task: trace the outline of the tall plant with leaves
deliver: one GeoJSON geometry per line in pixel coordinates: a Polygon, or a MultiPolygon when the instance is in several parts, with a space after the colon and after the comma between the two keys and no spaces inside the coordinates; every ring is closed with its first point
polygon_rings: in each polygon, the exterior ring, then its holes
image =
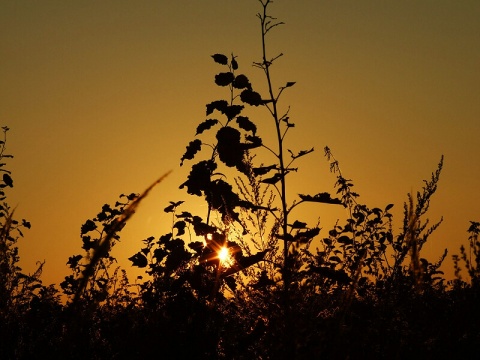
{"type": "MultiPolygon", "coordinates": [[[[199,124],[196,130],[196,138],[189,143],[181,161],[181,166],[188,160],[194,160],[200,152],[209,154],[193,165],[187,179],[180,187],[186,189],[189,194],[205,198],[208,205],[206,219],[182,215],[181,223],[183,228],[185,221],[195,226],[195,219],[201,222],[208,231],[195,230],[196,236],[204,236],[207,245],[200,252],[200,259],[202,251],[211,251],[210,240],[206,237],[208,232],[221,235],[220,247],[227,243],[229,228],[239,225],[244,235],[249,232],[249,228],[239,213],[243,212],[252,213],[258,218],[260,211],[273,217],[271,236],[274,240],[274,246],[250,256],[246,263],[250,266],[263,260],[267,252],[276,251],[278,242],[283,243],[279,254],[274,255],[276,269],[279,273],[283,294],[283,309],[285,313],[285,328],[290,332],[293,328],[291,319],[289,295],[293,272],[300,268],[298,247],[309,243],[320,231],[319,226],[308,227],[306,222],[291,219],[291,211],[303,202],[312,202],[334,204],[341,204],[340,199],[332,198],[329,193],[324,192],[313,195],[302,195],[294,201],[289,201],[287,178],[289,174],[298,170],[294,165],[298,159],[314,151],[310,148],[293,151],[286,146],[286,135],[296,125],[290,120],[289,108],[285,111],[280,110],[280,100],[285,91],[296,84],[290,80],[277,89],[273,83],[272,67],[282,54],[270,56],[267,49],[267,38],[271,31],[284,23],[269,15],[270,0],[259,0],[262,10],[257,16],[260,20],[262,52],[260,61],[252,64],[263,72],[267,87],[267,93],[262,95],[254,89],[248,77],[239,71],[239,65],[234,55],[214,54],[211,58],[225,69],[215,75],[215,85],[227,88],[227,98],[213,101],[206,105],[206,120],[199,124]],[[254,120],[243,112],[246,106],[257,108],[263,108],[270,114],[272,129],[276,140],[274,144],[265,144],[257,132],[257,127],[254,120]],[[272,192],[276,200],[272,198],[265,203],[261,203],[259,194],[264,192],[257,189],[257,196],[248,198],[245,184],[264,187],[272,192]],[[273,157],[273,161],[255,166],[253,152],[260,148],[265,148],[273,157]],[[232,174],[233,170],[241,179],[239,190],[227,181],[225,174],[232,174]],[[221,222],[220,228],[211,224],[217,212],[221,222]],[[214,133],[213,142],[202,141],[208,134],[214,133]]],[[[241,260],[232,264],[229,274],[246,268],[241,260]]],[[[236,242],[231,242],[232,253],[238,253],[236,242]]],[[[276,274],[268,274],[271,278],[276,274]]],[[[266,274],[262,272],[263,280],[266,274]]]]}
{"type": "Polygon", "coordinates": [[[54,316],[55,310],[58,305],[58,298],[57,291],[52,285],[48,286],[43,285],[41,278],[44,262],[37,262],[37,266],[33,273],[25,274],[19,265],[20,257],[18,245],[18,241],[24,237],[24,231],[30,229],[31,223],[24,219],[19,220],[15,219],[15,209],[11,208],[7,199],[9,190],[14,186],[11,172],[6,166],[6,160],[14,157],[7,153],[7,134],[10,129],[6,126],[2,126],[3,138],[0,142],[0,324],[0,353],[3,358],[21,358],[28,357],[31,345],[46,340],[50,330],[55,326],[50,316],[54,316]],[[44,332],[38,332],[40,328],[44,332]]]}
{"type": "Polygon", "coordinates": [[[480,222],[476,221],[470,221],[470,225],[467,231],[469,235],[468,240],[468,248],[461,244],[460,251],[460,255],[454,254],[453,258],[456,278],[453,282],[456,287],[463,286],[470,286],[478,291],[480,284],[480,222]],[[470,284],[469,285],[462,280],[460,263],[464,263],[468,275],[470,284]]]}
{"type": "Polygon", "coordinates": [[[27,306],[36,292],[42,287],[40,277],[44,263],[39,263],[37,270],[31,275],[24,274],[18,264],[20,259],[17,243],[20,238],[24,236],[23,231],[31,227],[31,223],[24,219],[20,221],[15,219],[14,214],[16,210],[10,207],[7,200],[8,189],[13,188],[13,180],[11,176],[11,171],[6,168],[5,160],[14,157],[6,152],[6,147],[8,127],[2,127],[3,133],[3,140],[0,140],[0,172],[1,176],[0,185],[0,291],[0,313],[6,316],[13,308],[27,306]]]}

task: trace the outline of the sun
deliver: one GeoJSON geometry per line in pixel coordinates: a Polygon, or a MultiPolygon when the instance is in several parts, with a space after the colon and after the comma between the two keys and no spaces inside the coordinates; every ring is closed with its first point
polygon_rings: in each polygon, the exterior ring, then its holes
{"type": "Polygon", "coordinates": [[[225,247],[222,247],[218,252],[218,257],[220,261],[220,264],[225,267],[231,266],[233,262],[229,249],[225,247]]]}

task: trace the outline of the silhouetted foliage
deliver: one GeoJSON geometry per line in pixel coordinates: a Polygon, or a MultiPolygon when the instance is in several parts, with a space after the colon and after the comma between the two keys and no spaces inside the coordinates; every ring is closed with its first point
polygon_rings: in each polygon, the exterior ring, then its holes
{"type": "MultiPolygon", "coordinates": [[[[146,358],[191,359],[276,359],[453,358],[460,358],[476,351],[480,342],[478,301],[480,281],[480,222],[470,221],[468,247],[461,246],[459,255],[454,255],[455,278],[447,283],[440,269],[448,251],[433,263],[422,256],[422,249],[442,220],[431,224],[425,217],[439,181],[444,158],[416,196],[408,193],[404,208],[403,225],[398,235],[394,233],[392,204],[374,208],[362,203],[352,180],[344,176],[330,148],[325,147],[325,156],[336,179],[331,193],[321,190],[315,194],[299,194],[288,185],[289,174],[299,170],[292,165],[315,150],[307,146],[295,151],[286,148],[286,135],[294,127],[287,110],[281,113],[279,100],[283,92],[296,84],[290,80],[277,90],[273,88],[270,68],[283,54],[267,58],[266,34],[282,23],[267,13],[272,0],[259,0],[263,11],[258,14],[262,31],[262,58],[253,65],[264,73],[267,86],[265,94],[257,93],[247,75],[237,73],[240,67],[234,55],[213,54],[213,62],[220,67],[212,82],[226,91],[226,99],[215,100],[206,104],[206,119],[199,124],[180,161],[181,166],[192,163],[187,178],[180,186],[187,194],[203,199],[206,205],[204,214],[189,212],[187,200],[172,200],[163,209],[170,217],[164,234],[143,239],[139,250],[128,258],[132,266],[145,271],[132,283],[113,255],[115,245],[121,240],[121,232],[140,202],[166,174],[141,193],[122,194],[114,205],[104,204],[97,215],[80,225],[81,252],[65,260],[70,273],[60,285],[64,295],[61,299],[54,285],[44,286],[40,279],[43,262],[33,274],[25,275],[20,268],[17,242],[32,225],[26,219],[17,220],[7,202],[7,192],[14,184],[11,172],[0,162],[0,324],[0,359],[54,358],[81,359],[146,358]],[[328,228],[293,217],[292,211],[306,202],[316,203],[321,214],[324,206],[343,205],[347,215],[328,228]],[[246,116],[244,110],[261,107],[269,113],[272,133],[277,136],[273,144],[263,143],[253,115],[246,116]],[[271,156],[260,160],[255,151],[264,148],[271,156]],[[462,277],[462,265],[467,272],[467,282],[462,277]]],[[[4,139],[0,143],[0,160],[13,157],[5,153],[7,127],[3,127],[4,139]]]]}

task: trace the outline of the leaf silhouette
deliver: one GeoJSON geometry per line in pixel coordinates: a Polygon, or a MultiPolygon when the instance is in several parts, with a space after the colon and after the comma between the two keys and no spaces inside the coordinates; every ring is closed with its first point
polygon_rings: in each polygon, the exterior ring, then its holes
{"type": "Polygon", "coordinates": [[[322,192],[324,193],[319,193],[313,196],[309,195],[307,195],[299,194],[299,196],[303,201],[308,202],[315,202],[333,204],[342,204],[341,200],[337,198],[331,198],[330,194],[326,192],[322,192]]]}
{"type": "Polygon", "coordinates": [[[269,178],[265,179],[264,179],[261,181],[262,183],[273,184],[271,185],[275,184],[282,179],[282,175],[280,173],[276,173],[275,175],[269,178]]]}
{"type": "Polygon", "coordinates": [[[13,181],[9,174],[5,173],[3,175],[3,180],[6,185],[10,187],[13,187],[13,181]]]}
{"type": "Polygon", "coordinates": [[[231,62],[232,68],[233,70],[237,70],[238,68],[238,64],[234,56],[233,55],[232,53],[232,58],[231,62]]]}
{"type": "Polygon", "coordinates": [[[185,201],[180,201],[176,202],[170,201],[170,205],[165,208],[164,207],[164,212],[168,213],[173,212],[176,208],[177,207],[183,203],[185,201]]]}
{"type": "Polygon", "coordinates": [[[148,261],[146,257],[143,253],[139,252],[134,255],[131,257],[127,259],[131,261],[132,261],[132,266],[136,266],[140,268],[143,268],[147,266],[148,265],[148,261]]]}
{"type": "Polygon", "coordinates": [[[256,176],[264,175],[271,171],[272,170],[277,170],[277,165],[269,165],[271,166],[253,168],[253,174],[256,176]]]}
{"type": "Polygon", "coordinates": [[[97,225],[91,220],[87,220],[81,227],[81,235],[83,235],[87,233],[96,229],[97,227],[97,225]]]}
{"type": "Polygon", "coordinates": [[[217,110],[224,114],[228,106],[228,102],[225,100],[216,100],[206,105],[206,114],[207,116],[211,114],[215,110],[217,110]]]}
{"type": "Polygon", "coordinates": [[[246,131],[252,131],[253,134],[255,134],[257,129],[256,125],[251,121],[250,121],[248,117],[240,116],[239,115],[236,119],[236,121],[240,128],[241,128],[246,131]]]}
{"type": "Polygon", "coordinates": [[[23,226],[29,229],[31,228],[31,223],[27,221],[24,219],[22,219],[22,226],[23,226]]]}
{"type": "Polygon", "coordinates": [[[226,73],[220,73],[215,76],[215,83],[220,86],[227,86],[233,82],[235,77],[234,77],[233,73],[229,72],[224,72],[226,73]]]}
{"type": "Polygon", "coordinates": [[[198,139],[194,139],[196,140],[191,141],[187,147],[186,150],[185,154],[182,156],[181,161],[181,167],[183,164],[184,160],[192,160],[197,152],[200,151],[202,142],[198,139]]]}
{"type": "Polygon", "coordinates": [[[226,65],[228,64],[228,60],[227,56],[226,56],[222,54],[213,54],[212,57],[216,63],[223,64],[221,65],[226,65]]]}
{"type": "Polygon", "coordinates": [[[184,211],[180,214],[175,216],[178,218],[192,218],[192,214],[190,212],[184,211]]]}
{"type": "Polygon", "coordinates": [[[265,256],[265,254],[270,250],[263,250],[265,251],[258,252],[255,254],[245,257],[242,256],[238,258],[237,257],[237,261],[238,265],[230,267],[223,272],[222,275],[224,277],[231,275],[243,270],[248,267],[253,265],[263,260],[265,256]]]}
{"type": "Polygon", "coordinates": [[[338,243],[347,245],[352,244],[353,244],[353,240],[347,236],[343,235],[344,236],[340,236],[337,241],[338,241],[338,243]]]}
{"type": "Polygon", "coordinates": [[[307,223],[301,222],[297,220],[295,220],[295,222],[291,225],[289,225],[293,228],[291,229],[302,229],[306,228],[307,223]]]}
{"type": "Polygon", "coordinates": [[[73,269],[77,266],[78,262],[84,257],[81,255],[77,255],[75,256],[69,257],[69,259],[67,263],[67,265],[71,265],[69,267],[73,269]]]}
{"type": "Polygon", "coordinates": [[[223,112],[227,117],[230,120],[234,118],[238,115],[240,114],[244,107],[245,106],[239,105],[230,105],[232,106],[227,106],[223,112]]]}
{"type": "Polygon", "coordinates": [[[210,128],[218,123],[218,120],[214,119],[208,119],[206,120],[200,124],[198,126],[196,130],[196,135],[198,135],[202,133],[206,130],[210,129],[210,128]]]}
{"type": "Polygon", "coordinates": [[[238,165],[242,162],[244,153],[240,145],[240,138],[241,136],[239,131],[231,127],[226,126],[220,129],[217,133],[216,137],[218,141],[218,146],[217,148],[220,160],[230,167],[233,167],[238,165]]]}
{"type": "Polygon", "coordinates": [[[245,75],[241,74],[235,77],[233,84],[234,87],[238,89],[250,89],[251,91],[251,85],[248,78],[245,75]]]}
{"type": "Polygon", "coordinates": [[[292,235],[288,233],[284,234],[276,234],[275,237],[282,240],[290,241],[294,241],[294,239],[293,235],[292,235]]]}
{"type": "Polygon", "coordinates": [[[209,190],[206,194],[207,203],[208,202],[212,209],[219,211],[222,215],[222,219],[224,222],[227,218],[230,220],[239,221],[239,214],[233,210],[240,205],[240,200],[238,194],[232,191],[232,186],[226,182],[222,180],[217,180],[212,182],[211,186],[209,190]]]}
{"type": "Polygon", "coordinates": [[[203,242],[199,241],[195,241],[188,244],[188,248],[189,247],[193,250],[198,254],[199,254],[203,251],[204,247],[205,246],[203,242]]]}
{"type": "Polygon", "coordinates": [[[177,236],[180,236],[185,234],[185,231],[186,225],[185,221],[181,220],[175,223],[173,227],[177,229],[177,236]]]}
{"type": "Polygon", "coordinates": [[[291,87],[297,82],[287,82],[287,85],[286,83],[285,88],[291,87]]]}
{"type": "Polygon", "coordinates": [[[244,148],[246,149],[250,149],[261,146],[262,144],[262,140],[261,138],[257,136],[253,136],[247,135],[245,138],[246,140],[250,142],[251,143],[244,144],[244,148]]]}
{"type": "Polygon", "coordinates": [[[180,189],[187,187],[187,192],[193,195],[202,196],[202,192],[209,188],[211,181],[211,177],[212,173],[216,168],[216,164],[210,160],[202,161],[192,166],[192,168],[188,177],[187,181],[180,185],[180,189]]]}
{"type": "Polygon", "coordinates": [[[303,156],[308,154],[314,151],[314,150],[313,146],[311,149],[307,150],[302,150],[297,154],[296,155],[290,150],[288,150],[291,155],[292,159],[296,159],[303,156]]]}
{"type": "Polygon", "coordinates": [[[309,272],[317,273],[330,279],[338,283],[343,284],[348,284],[351,282],[351,278],[348,275],[344,270],[335,270],[328,267],[321,266],[319,267],[311,265],[309,268],[309,272]]]}
{"type": "Polygon", "coordinates": [[[244,89],[240,95],[240,98],[243,102],[253,106],[258,106],[264,104],[264,102],[262,99],[260,94],[252,90],[246,89],[245,91],[244,89]]]}
{"type": "Polygon", "coordinates": [[[312,239],[320,233],[320,228],[315,228],[304,231],[298,232],[294,237],[294,241],[297,241],[301,243],[306,243],[312,239]]]}

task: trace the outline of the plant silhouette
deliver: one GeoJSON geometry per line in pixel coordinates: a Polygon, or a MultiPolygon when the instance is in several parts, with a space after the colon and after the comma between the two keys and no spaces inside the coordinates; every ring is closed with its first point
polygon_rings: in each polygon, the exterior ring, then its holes
{"type": "Polygon", "coordinates": [[[8,192],[15,183],[5,161],[13,157],[6,152],[7,127],[3,127],[3,139],[0,143],[0,329],[0,358],[21,359],[59,357],[70,359],[89,358],[101,359],[160,357],[171,359],[307,359],[315,358],[352,359],[395,357],[458,358],[474,353],[479,345],[480,223],[472,220],[468,229],[467,247],[461,246],[459,255],[453,255],[455,279],[447,282],[441,269],[447,250],[434,262],[424,258],[422,249],[444,219],[430,223],[427,214],[443,168],[443,157],[420,191],[408,195],[403,208],[403,223],[397,234],[393,224],[392,203],[378,208],[364,204],[329,147],[324,147],[324,155],[335,180],[331,189],[318,189],[318,193],[306,194],[293,188],[290,181],[292,173],[300,172],[298,159],[315,154],[311,146],[292,149],[288,136],[296,127],[283,100],[285,91],[295,91],[295,82],[284,78],[280,87],[275,87],[272,69],[284,55],[268,53],[268,35],[284,23],[270,15],[272,0],[259,0],[260,11],[257,15],[260,24],[261,56],[252,66],[263,74],[264,92],[258,91],[233,54],[214,53],[210,58],[215,69],[211,84],[223,90],[226,96],[206,103],[205,119],[192,130],[193,136],[180,159],[180,166],[189,166],[188,174],[179,186],[189,198],[199,198],[207,204],[203,213],[193,213],[188,200],[172,199],[163,209],[171,218],[163,227],[166,233],[142,239],[139,250],[128,258],[132,266],[145,271],[132,282],[127,271],[118,265],[114,253],[124,228],[140,203],[168,173],[162,176],[142,193],[123,194],[112,204],[104,204],[99,212],[80,226],[80,241],[82,252],[65,259],[70,273],[60,285],[61,293],[54,285],[44,286],[41,281],[42,261],[33,274],[24,274],[20,268],[17,242],[32,225],[26,219],[16,220],[7,200],[8,192]],[[292,214],[306,203],[315,203],[320,214],[338,205],[345,209],[345,219],[338,219],[329,229],[292,214]],[[257,117],[266,112],[270,126],[258,126],[257,117]],[[262,140],[271,138],[258,129],[274,135],[272,144],[262,140]],[[461,278],[464,265],[468,279],[461,278]]]}

